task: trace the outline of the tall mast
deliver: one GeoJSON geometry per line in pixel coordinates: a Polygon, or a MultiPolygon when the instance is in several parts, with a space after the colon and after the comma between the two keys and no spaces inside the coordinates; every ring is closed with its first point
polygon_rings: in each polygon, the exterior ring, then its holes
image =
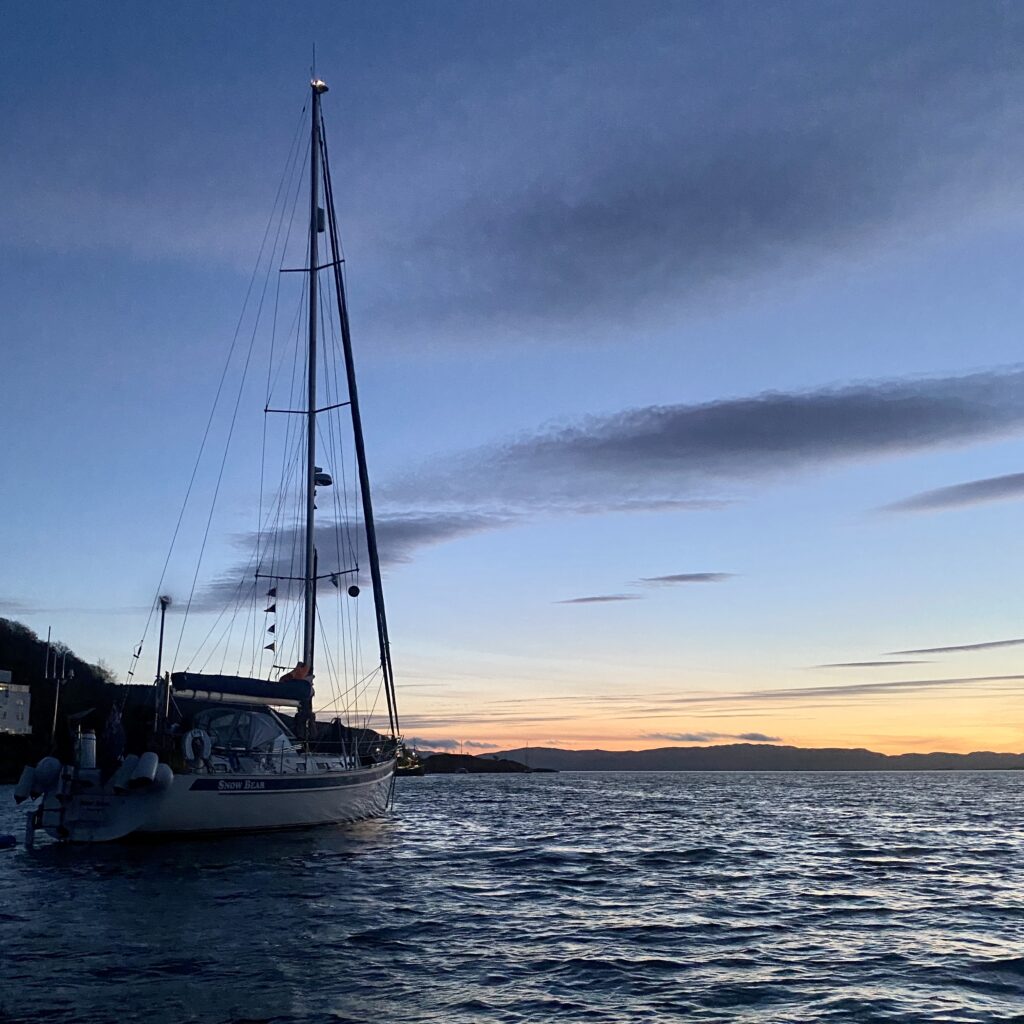
{"type": "Polygon", "coordinates": [[[316,375],[318,291],[318,234],[320,227],[319,192],[320,150],[320,96],[329,89],[322,80],[314,79],[311,83],[312,102],[311,107],[310,195],[309,258],[309,308],[307,426],[305,565],[304,573],[305,595],[303,661],[312,677],[314,653],[316,601],[315,500],[316,420],[317,396],[316,375]]]}

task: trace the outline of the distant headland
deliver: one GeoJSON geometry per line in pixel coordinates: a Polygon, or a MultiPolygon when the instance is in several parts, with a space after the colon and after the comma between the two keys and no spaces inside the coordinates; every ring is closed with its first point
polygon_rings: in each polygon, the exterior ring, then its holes
{"type": "Polygon", "coordinates": [[[535,747],[514,749],[487,756],[523,762],[534,769],[542,768],[566,771],[887,771],[1024,769],[1024,754],[982,751],[963,754],[940,752],[888,755],[862,748],[812,748],[767,744],[738,743],[709,746],[672,746],[646,750],[608,751],[599,749],[581,750],[535,747]]]}

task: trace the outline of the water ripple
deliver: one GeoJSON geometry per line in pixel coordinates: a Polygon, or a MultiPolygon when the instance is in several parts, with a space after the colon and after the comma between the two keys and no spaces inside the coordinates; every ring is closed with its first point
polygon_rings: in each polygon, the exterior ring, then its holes
{"type": "MultiPolygon", "coordinates": [[[[1024,1022],[1024,889],[1017,884],[1024,853],[1024,773],[780,774],[566,774],[555,776],[459,776],[401,780],[395,816],[352,828],[243,839],[0,853],[0,1020],[69,1024],[141,1019],[157,1023],[367,1024],[386,1019],[453,1024],[523,1024],[537,1020],[603,1022],[879,1022],[1024,1022]]],[[[21,832],[8,788],[0,788],[0,830],[21,832]]]]}

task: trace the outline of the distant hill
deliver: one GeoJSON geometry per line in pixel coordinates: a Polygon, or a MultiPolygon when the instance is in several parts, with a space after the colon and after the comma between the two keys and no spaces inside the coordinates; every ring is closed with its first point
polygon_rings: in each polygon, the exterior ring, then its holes
{"type": "Polygon", "coordinates": [[[524,764],[511,760],[490,756],[482,758],[471,755],[439,752],[431,754],[421,761],[425,774],[453,774],[463,772],[470,774],[490,774],[523,773],[528,771],[524,764]]]}
{"type": "Polygon", "coordinates": [[[887,755],[861,748],[803,748],[791,746],[745,743],[697,747],[676,746],[637,751],[575,750],[529,747],[500,752],[497,756],[524,762],[532,768],[548,768],[563,771],[877,771],[902,770],[983,770],[1024,768],[1024,754],[985,752],[962,754],[939,752],[920,754],[887,755]]]}

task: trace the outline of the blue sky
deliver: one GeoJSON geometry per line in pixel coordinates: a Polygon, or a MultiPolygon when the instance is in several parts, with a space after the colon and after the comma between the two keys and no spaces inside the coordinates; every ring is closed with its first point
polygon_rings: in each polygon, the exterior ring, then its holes
{"type": "MultiPolygon", "coordinates": [[[[502,745],[653,746],[671,736],[770,736],[801,744],[1022,749],[1020,681],[1016,646],[884,659],[886,652],[978,644],[1019,637],[1021,364],[1023,14],[1007,4],[484,3],[385,4],[6,4],[0,103],[6,138],[0,162],[0,330],[4,358],[0,612],[57,633],[81,654],[123,670],[149,607],[285,157],[301,116],[312,49],[331,90],[325,100],[373,476],[384,514],[393,518],[387,583],[398,680],[410,735],[502,745]],[[953,493],[921,494],[1006,476],[953,493]]],[[[214,575],[233,569],[253,518],[260,409],[240,424],[205,566],[214,575]]],[[[171,566],[166,589],[187,591],[194,563],[171,566]]],[[[188,521],[179,552],[198,544],[202,520],[188,521]]]]}

